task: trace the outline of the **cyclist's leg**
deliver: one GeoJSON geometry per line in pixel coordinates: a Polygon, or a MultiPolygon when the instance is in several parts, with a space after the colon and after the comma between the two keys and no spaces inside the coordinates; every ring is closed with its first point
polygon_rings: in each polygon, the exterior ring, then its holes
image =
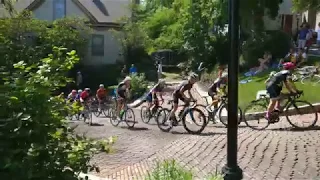
{"type": "Polygon", "coordinates": [[[175,115],[175,113],[178,107],[179,97],[178,98],[179,94],[178,93],[174,93],[172,94],[173,102],[173,107],[170,113],[169,117],[172,119],[176,120],[175,115]]]}
{"type": "Polygon", "coordinates": [[[275,106],[279,101],[281,90],[281,88],[274,85],[273,85],[269,87],[268,86],[267,91],[270,97],[270,101],[267,109],[266,116],[267,120],[269,118],[271,113],[274,109],[275,106]]]}
{"type": "Polygon", "coordinates": [[[148,106],[147,104],[147,109],[149,112],[152,106],[152,95],[148,95],[146,99],[148,106]]]}
{"type": "Polygon", "coordinates": [[[212,99],[212,103],[207,106],[207,111],[209,108],[210,110],[213,105],[214,109],[216,109],[219,102],[219,96],[218,98],[217,93],[210,90],[209,89],[208,94],[212,99]]]}

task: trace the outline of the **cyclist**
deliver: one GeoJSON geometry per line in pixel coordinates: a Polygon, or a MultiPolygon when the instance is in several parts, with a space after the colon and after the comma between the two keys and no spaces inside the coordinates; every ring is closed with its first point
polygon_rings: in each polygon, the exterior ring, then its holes
{"type": "Polygon", "coordinates": [[[80,102],[84,103],[88,102],[88,100],[90,96],[90,88],[85,88],[85,89],[80,95],[80,102]]]}
{"type": "Polygon", "coordinates": [[[69,100],[71,102],[75,101],[77,96],[77,90],[72,90],[70,94],[67,96],[67,100],[69,100]]]}
{"type": "Polygon", "coordinates": [[[104,103],[106,99],[107,93],[106,89],[105,89],[103,84],[101,84],[100,83],[99,88],[96,93],[96,97],[98,101],[99,105],[99,110],[101,110],[101,104],[102,104],[104,103]]]}
{"type": "Polygon", "coordinates": [[[160,79],[156,86],[152,89],[151,90],[147,96],[146,101],[147,99],[148,105],[148,110],[149,114],[150,114],[156,111],[158,106],[159,106],[158,94],[162,102],[164,100],[162,94],[163,90],[165,86],[165,81],[162,79],[160,79]],[[150,110],[150,109],[152,109],[151,113],[150,110]]]}
{"type": "Polygon", "coordinates": [[[198,75],[194,73],[192,73],[188,78],[188,80],[182,82],[174,91],[172,95],[173,97],[173,108],[170,113],[170,116],[169,116],[172,121],[172,125],[175,126],[178,124],[175,114],[176,111],[178,107],[178,103],[179,99],[185,103],[183,108],[181,112],[183,112],[184,108],[188,106],[191,99],[194,100],[194,99],[191,93],[191,88],[192,90],[193,85],[197,80],[198,79],[198,75]],[[184,93],[186,91],[188,91],[189,97],[189,98],[186,97],[184,93]]]}
{"type": "Polygon", "coordinates": [[[225,72],[221,74],[221,76],[216,79],[213,84],[209,87],[208,91],[208,95],[212,98],[212,103],[205,108],[210,112],[212,111],[211,108],[213,105],[214,109],[216,109],[220,99],[220,95],[219,97],[218,93],[223,93],[221,94],[225,95],[227,94],[226,89],[227,84],[228,80],[228,73],[225,72]]]}
{"type": "Polygon", "coordinates": [[[288,90],[291,94],[292,93],[296,94],[301,92],[302,91],[298,91],[292,80],[292,72],[295,68],[295,67],[294,63],[290,62],[288,62],[283,64],[283,70],[273,75],[266,83],[266,89],[270,97],[270,101],[268,107],[266,115],[266,119],[270,120],[269,119],[270,115],[272,111],[281,111],[280,108],[280,96],[282,89],[284,83],[286,85],[285,86],[288,90]]]}
{"type": "Polygon", "coordinates": [[[127,76],[122,82],[120,82],[117,88],[116,94],[117,100],[117,109],[116,114],[119,115],[120,115],[120,111],[124,108],[124,102],[128,99],[128,95],[130,87],[131,81],[131,77],[127,76]]]}

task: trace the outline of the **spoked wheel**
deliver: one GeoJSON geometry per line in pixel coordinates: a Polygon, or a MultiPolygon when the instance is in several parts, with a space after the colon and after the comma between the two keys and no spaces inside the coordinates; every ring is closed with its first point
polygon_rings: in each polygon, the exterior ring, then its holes
{"type": "Polygon", "coordinates": [[[287,120],[294,128],[301,129],[307,129],[313,127],[316,123],[318,119],[318,115],[316,110],[312,104],[306,101],[296,100],[294,102],[290,103],[287,107],[285,111],[285,113],[287,120]]]}
{"type": "Polygon", "coordinates": [[[110,108],[108,107],[104,107],[102,111],[102,113],[103,113],[105,117],[109,117],[110,115],[110,108]]]}
{"type": "Polygon", "coordinates": [[[320,85],[320,75],[314,74],[316,75],[314,75],[307,77],[302,78],[301,81],[302,84],[311,84],[313,86],[320,85]]]}
{"type": "Polygon", "coordinates": [[[141,111],[141,118],[143,122],[147,124],[148,122],[149,124],[150,118],[150,113],[147,107],[148,106],[142,106],[141,111]]]}
{"type": "Polygon", "coordinates": [[[110,121],[110,122],[113,126],[117,127],[119,125],[120,121],[117,116],[116,110],[115,109],[111,109],[110,112],[110,117],[109,115],[110,121]]]}
{"type": "Polygon", "coordinates": [[[262,130],[266,129],[269,125],[269,122],[265,117],[267,106],[261,102],[252,102],[252,103],[248,105],[245,109],[243,113],[244,122],[245,122],[247,126],[255,130],[262,130]]]}
{"type": "Polygon", "coordinates": [[[205,128],[207,124],[206,118],[203,112],[200,110],[196,108],[191,108],[187,110],[182,114],[182,123],[187,132],[191,134],[200,134],[205,128]]]}
{"type": "MultiPolygon", "coordinates": [[[[227,104],[223,104],[219,110],[219,116],[220,122],[226,126],[227,128],[228,126],[228,106],[227,104]]],[[[240,124],[242,120],[242,111],[240,107],[238,107],[238,124],[240,124]]]]}
{"type": "Polygon", "coordinates": [[[129,108],[124,112],[124,113],[123,117],[126,123],[129,128],[133,128],[136,122],[135,120],[135,116],[133,110],[129,108]]]}
{"type": "Polygon", "coordinates": [[[99,117],[101,113],[101,112],[98,107],[100,106],[96,105],[92,105],[92,108],[91,106],[92,111],[95,116],[95,117],[99,117]]]}
{"type": "Polygon", "coordinates": [[[159,110],[157,114],[155,119],[157,124],[157,125],[161,131],[165,132],[169,132],[172,128],[173,127],[169,119],[170,111],[170,110],[166,108],[163,108],[159,110]]]}

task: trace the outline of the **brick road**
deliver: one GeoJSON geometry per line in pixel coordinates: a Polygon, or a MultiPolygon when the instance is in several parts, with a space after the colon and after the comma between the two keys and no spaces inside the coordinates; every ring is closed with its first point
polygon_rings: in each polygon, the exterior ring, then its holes
{"type": "MultiPolygon", "coordinates": [[[[169,133],[160,132],[153,121],[148,126],[139,120],[135,130],[127,130],[124,125],[117,128],[111,126],[106,118],[95,118],[94,121],[103,125],[90,127],[81,123],[76,130],[80,133],[85,133],[90,137],[101,139],[111,136],[117,136],[118,140],[115,146],[115,153],[107,155],[105,154],[100,154],[94,157],[93,162],[100,166],[101,170],[99,176],[114,179],[142,179],[146,172],[154,167],[156,162],[166,159],[175,159],[183,166],[193,171],[199,179],[202,179],[210,173],[218,172],[225,163],[226,157],[226,129],[221,125],[211,125],[204,131],[202,135],[188,135],[182,127],[175,128],[173,132],[169,133]]],[[[267,130],[261,131],[254,131],[244,126],[244,122],[240,125],[238,135],[238,158],[239,164],[244,172],[244,179],[281,179],[285,180],[290,179],[298,180],[305,179],[311,179],[320,176],[320,131],[316,129],[308,131],[293,131],[288,123],[283,119],[280,123],[270,126],[267,130]]],[[[136,117],[140,117],[140,110],[135,110],[136,117]]]]}

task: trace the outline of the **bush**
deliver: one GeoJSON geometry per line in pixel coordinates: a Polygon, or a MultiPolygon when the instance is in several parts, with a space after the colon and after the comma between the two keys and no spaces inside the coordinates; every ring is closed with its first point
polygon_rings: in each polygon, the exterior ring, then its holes
{"type": "Polygon", "coordinates": [[[291,46],[291,39],[289,35],[284,32],[280,31],[272,31],[268,33],[264,33],[257,37],[257,36],[249,38],[244,44],[242,48],[243,52],[243,58],[245,62],[243,65],[246,69],[255,66],[259,64],[258,59],[262,57],[264,53],[264,51],[270,51],[273,56],[273,59],[280,58],[284,57],[285,55],[289,50],[291,46]]]}
{"type": "Polygon", "coordinates": [[[140,98],[143,94],[145,94],[148,88],[148,82],[146,80],[145,75],[141,73],[142,74],[137,74],[131,75],[132,80],[131,81],[131,95],[133,100],[140,98]]]}
{"type": "Polygon", "coordinates": [[[94,142],[81,136],[75,135],[69,125],[65,120],[65,112],[69,110],[64,101],[61,97],[52,97],[50,93],[66,85],[70,80],[65,77],[65,73],[69,71],[79,60],[75,51],[67,52],[65,48],[58,48],[54,47],[53,52],[46,58],[42,59],[30,66],[22,60],[14,65],[14,69],[3,67],[0,71],[1,82],[0,87],[1,96],[0,101],[0,162],[0,176],[4,179],[35,180],[50,179],[56,180],[60,179],[77,180],[77,175],[81,172],[86,172],[94,167],[89,164],[90,157],[100,150],[108,151],[110,143],[114,142],[112,140],[105,142],[94,142]]]}

